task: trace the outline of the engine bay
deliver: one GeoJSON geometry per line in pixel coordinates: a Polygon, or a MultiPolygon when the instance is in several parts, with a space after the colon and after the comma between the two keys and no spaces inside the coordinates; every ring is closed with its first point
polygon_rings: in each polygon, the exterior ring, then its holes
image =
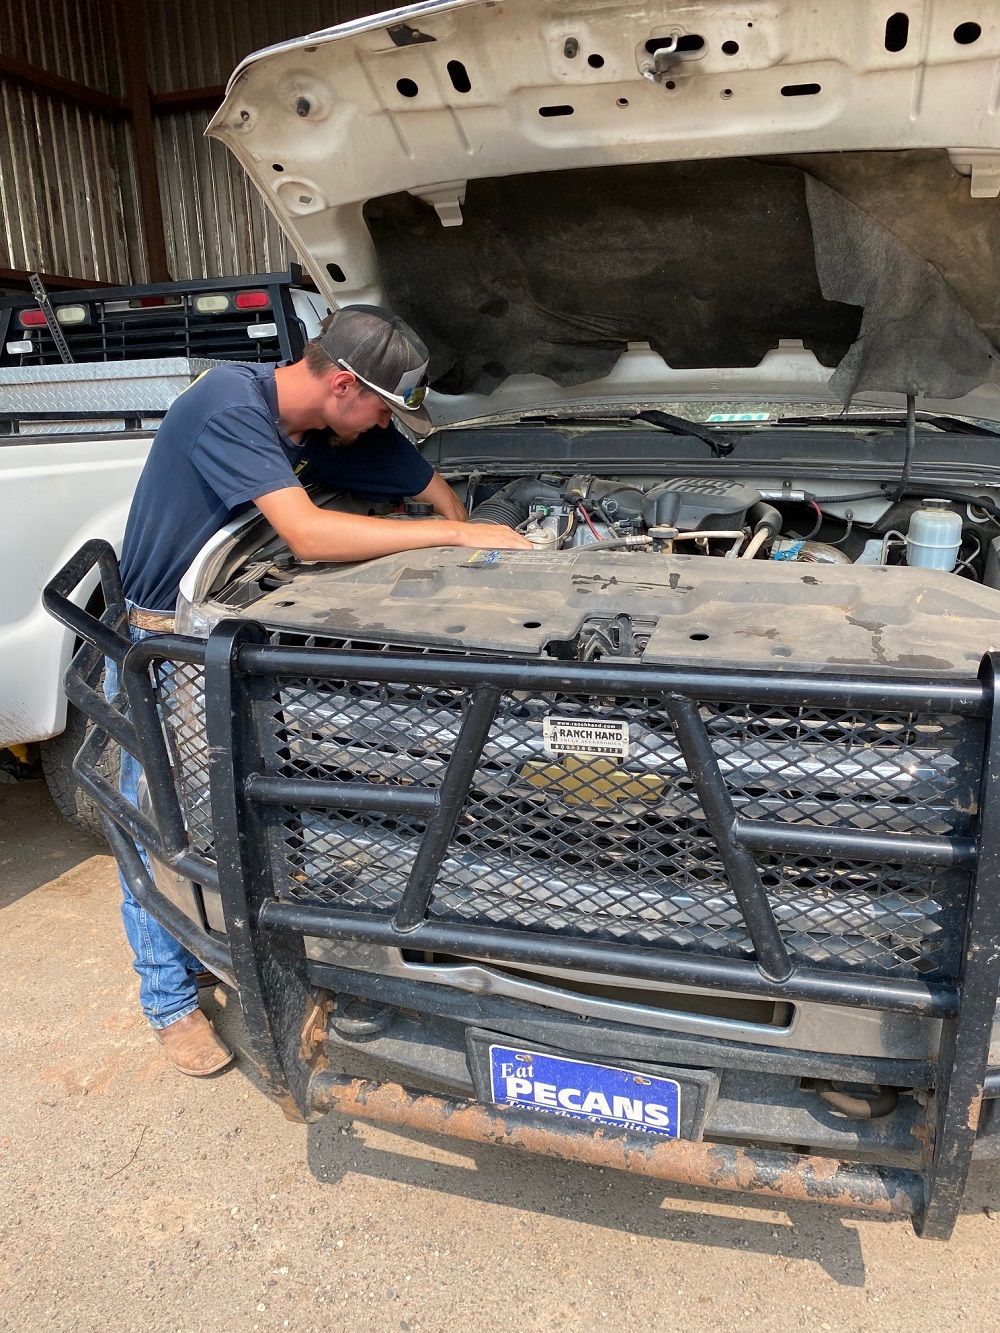
{"type": "Polygon", "coordinates": [[[921,495],[907,491],[897,497],[877,491],[823,497],[799,488],[760,489],[726,477],[667,477],[647,485],[579,474],[566,480],[541,476],[514,479],[482,498],[477,494],[469,517],[474,521],[504,523],[525,534],[538,550],[567,550],[599,543],[606,549],[624,549],[831,564],[905,565],[960,573],[999,586],[997,552],[991,547],[1000,529],[1000,515],[960,497],[921,495]]]}
{"type": "MultiPolygon", "coordinates": [[[[513,551],[443,547],[415,550],[356,564],[299,564],[278,539],[244,538],[215,576],[215,589],[187,632],[204,632],[204,618],[235,614],[261,621],[287,642],[544,656],[583,661],[612,656],[647,661],[836,671],[865,667],[969,675],[1000,638],[1000,512],[989,495],[888,493],[884,490],[818,493],[788,484],[770,488],[723,476],[610,476],[535,474],[511,478],[467,476],[449,479],[476,522],[515,526],[531,540],[533,549],[513,551]]],[[[434,521],[426,504],[373,507],[340,495],[326,505],[411,521],[434,521]]]]}

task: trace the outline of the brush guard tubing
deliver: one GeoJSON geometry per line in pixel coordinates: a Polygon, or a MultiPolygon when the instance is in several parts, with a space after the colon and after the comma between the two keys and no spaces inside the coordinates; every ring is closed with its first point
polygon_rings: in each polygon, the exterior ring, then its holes
{"type": "MultiPolygon", "coordinates": [[[[101,804],[120,865],[138,898],[170,929],[188,930],[150,880],[134,840],[194,882],[219,883],[229,956],[258,1069],[286,1114],[301,1119],[329,1108],[381,1123],[405,1125],[683,1183],[912,1217],[917,1235],[947,1240],[961,1208],[984,1098],[998,1096],[1000,1072],[988,1062],[1000,977],[1000,744],[996,682],[1000,653],[983,657],[978,677],[957,681],[893,676],[762,676],[747,672],[525,659],[427,657],[270,644],[267,629],[250,621],[224,620],[206,640],[162,634],[129,647],[110,622],[124,609],[114,552],[103,542],[88,543],[46,588],[45,606],[86,641],[67,672],[77,686],[88,681],[101,653],[121,659],[137,748],[151,791],[152,819],[140,813],[92,771],[111,720],[82,689],[80,700],[97,727],[77,758],[77,775],[101,804]],[[699,771],[705,817],[740,888],[740,906],[757,958],[737,959],[623,946],[434,919],[425,912],[415,924],[281,897],[267,838],[272,804],[335,805],[346,798],[339,782],[315,783],[281,776],[264,746],[275,695],[282,681],[305,676],[312,681],[381,681],[483,694],[482,713],[465,739],[477,749],[491,694],[521,690],[660,697],[699,771]],[[830,1159],[581,1128],[558,1119],[547,1125],[526,1113],[341,1078],[324,1068],[322,1017],[327,1000],[311,984],[304,940],[310,936],[428,948],[512,963],[541,954],[564,965],[567,952],[594,969],[677,980],[696,968],[702,985],[791,998],[806,988],[814,999],[939,1017],[942,1037],[922,1131],[925,1153],[919,1175],[888,1166],[845,1165],[830,1159]],[[705,700],[913,712],[951,712],[982,721],[968,795],[977,816],[971,840],[894,836],[915,864],[969,864],[970,882],[956,976],[920,982],[832,969],[816,972],[790,959],[773,930],[773,910],[753,865],[740,853],[772,844],[786,849],[788,830],[769,821],[741,821],[726,802],[726,786],[715,755],[701,754],[699,706],[705,700]],[[158,716],[154,667],[158,660],[204,664],[210,790],[217,862],[209,865],[189,842],[158,716]],[[68,600],[77,584],[98,563],[111,606],[100,621],[68,600]]],[[[409,786],[392,799],[435,806],[425,860],[433,870],[469,759],[463,755],[453,793],[409,786]]],[[[883,835],[815,828],[794,831],[823,856],[836,851],[880,859],[892,852],[883,835]]],[[[427,885],[416,877],[408,905],[417,916],[427,885]]],[[[190,942],[206,961],[215,939],[202,932],[190,942]]],[[[353,809],[365,811],[367,783],[354,783],[353,809]]]]}
{"type": "Polygon", "coordinates": [[[107,814],[102,814],[102,824],[121,872],[135,900],[162,925],[186,948],[229,984],[234,985],[230,952],[226,944],[213,938],[200,929],[156,888],[135,844],[107,814]]]}
{"type": "Polygon", "coordinates": [[[126,626],[124,633],[119,632],[127,623],[127,614],[118,561],[114,550],[109,543],[101,539],[91,539],[56,574],[43,590],[43,605],[52,616],[104,655],[120,663],[131,645],[131,639],[126,626]],[[71,600],[70,595],[96,565],[99,569],[105,609],[99,620],[71,600]]]}
{"type": "Polygon", "coordinates": [[[579,1124],[568,1118],[540,1115],[411,1091],[397,1084],[368,1081],[325,1071],[314,1074],[309,1084],[310,1110],[321,1113],[330,1111],[377,1124],[446,1136],[485,1146],[501,1146],[690,1187],[738,1191],[778,1201],[823,1203],[845,1209],[857,1209],[883,1216],[911,1216],[923,1207],[922,1179],[916,1172],[893,1168],[848,1165],[831,1158],[791,1154],[599,1129],[592,1133],[581,1133],[579,1124]]]}

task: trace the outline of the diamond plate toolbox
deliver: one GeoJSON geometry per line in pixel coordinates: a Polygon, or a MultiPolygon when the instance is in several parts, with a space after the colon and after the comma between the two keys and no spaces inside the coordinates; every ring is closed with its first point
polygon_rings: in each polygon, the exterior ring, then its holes
{"type": "Polygon", "coordinates": [[[13,413],[81,411],[85,412],[150,411],[163,410],[204,371],[224,362],[207,359],[178,357],[111,362],[0,368],[0,412],[13,413]]]}

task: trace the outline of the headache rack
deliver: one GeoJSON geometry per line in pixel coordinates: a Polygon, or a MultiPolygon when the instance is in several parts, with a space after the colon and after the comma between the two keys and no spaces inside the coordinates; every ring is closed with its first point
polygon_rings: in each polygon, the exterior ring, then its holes
{"type": "MultiPolygon", "coordinates": [[[[98,725],[78,759],[79,777],[104,808],[109,838],[134,893],[201,957],[236,980],[258,1060],[285,1107],[304,1116],[332,1105],[389,1122],[419,1120],[433,1099],[358,1092],[313,1066],[308,1017],[314,1002],[303,938],[365,942],[502,963],[561,967],[771,998],[845,1005],[941,1019],[942,1035],[923,1131],[923,1170],[845,1164],[708,1144],[607,1142],[604,1162],[672,1179],[912,1214],[921,1235],[949,1236],[965,1187],[984,1095],[996,1094],[986,1066],[1000,975],[995,657],[968,681],[935,681],[885,672],[877,676],[769,675],[604,661],[585,664],[276,644],[257,623],[227,620],[205,641],[167,634],[130,646],[116,632],[124,609],[111,548],[92,541],[46,588],[46,606],[86,640],[67,676],[67,693],[98,725]],[[131,839],[178,873],[221,891],[227,938],[200,929],[154,888],[131,839]],[[139,756],[147,776],[152,818],[129,806],[96,770],[108,734],[139,756]],[[605,729],[608,753],[554,755],[545,740],[597,722],[605,729]],[[99,623],[72,605],[67,594],[99,562],[109,609],[99,623]],[[130,719],[92,686],[105,654],[121,662],[130,719]]],[[[533,1126],[470,1104],[442,1103],[436,1127],[486,1141],[498,1134],[537,1151],[579,1156],[579,1130],[533,1126]]]]}
{"type": "MultiPolygon", "coordinates": [[[[291,288],[302,284],[302,270],[294,264],[288,271],[129,286],[51,291],[48,298],[74,362],[82,363],[171,358],[273,362],[299,359],[304,345],[304,331],[292,305],[291,288]],[[236,297],[251,292],[266,295],[266,303],[242,309],[236,297]],[[222,310],[200,309],[212,297],[227,299],[222,310]],[[73,322],[60,321],[60,312],[71,313],[73,322]]],[[[0,367],[59,366],[63,363],[55,340],[44,321],[24,328],[21,313],[39,319],[39,306],[29,293],[0,297],[0,367]]]]}

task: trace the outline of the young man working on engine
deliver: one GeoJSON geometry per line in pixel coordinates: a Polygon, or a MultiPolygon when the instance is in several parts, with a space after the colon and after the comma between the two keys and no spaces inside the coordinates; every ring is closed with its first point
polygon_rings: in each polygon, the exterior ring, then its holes
{"type": "MultiPolygon", "coordinates": [[[[423,409],[428,353],[418,336],[391,311],[358,305],[337,311],[297,363],[282,366],[231,364],[207,371],[172,404],[158,431],[134,496],[124,539],[121,568],[133,639],[171,630],[180,580],[200,548],[236,514],[254,503],[299,560],[356,561],[429,546],[529,548],[531,543],[509,528],[471,523],[453,491],[391,422],[393,414],[423,434],[431,425],[423,409]],[[313,481],[384,500],[410,496],[430,504],[444,521],[396,521],[325,510],[314,505],[302,485],[313,481]]],[[[233,1057],[198,1007],[198,961],[139,905],[123,881],[122,916],[140,980],[140,1004],[166,1054],[180,1071],[200,1077],[222,1069],[233,1057]]],[[[135,804],[140,770],[137,761],[123,750],[120,787],[135,804]]],[[[117,672],[111,669],[106,687],[110,697],[117,689],[117,672]]]]}

